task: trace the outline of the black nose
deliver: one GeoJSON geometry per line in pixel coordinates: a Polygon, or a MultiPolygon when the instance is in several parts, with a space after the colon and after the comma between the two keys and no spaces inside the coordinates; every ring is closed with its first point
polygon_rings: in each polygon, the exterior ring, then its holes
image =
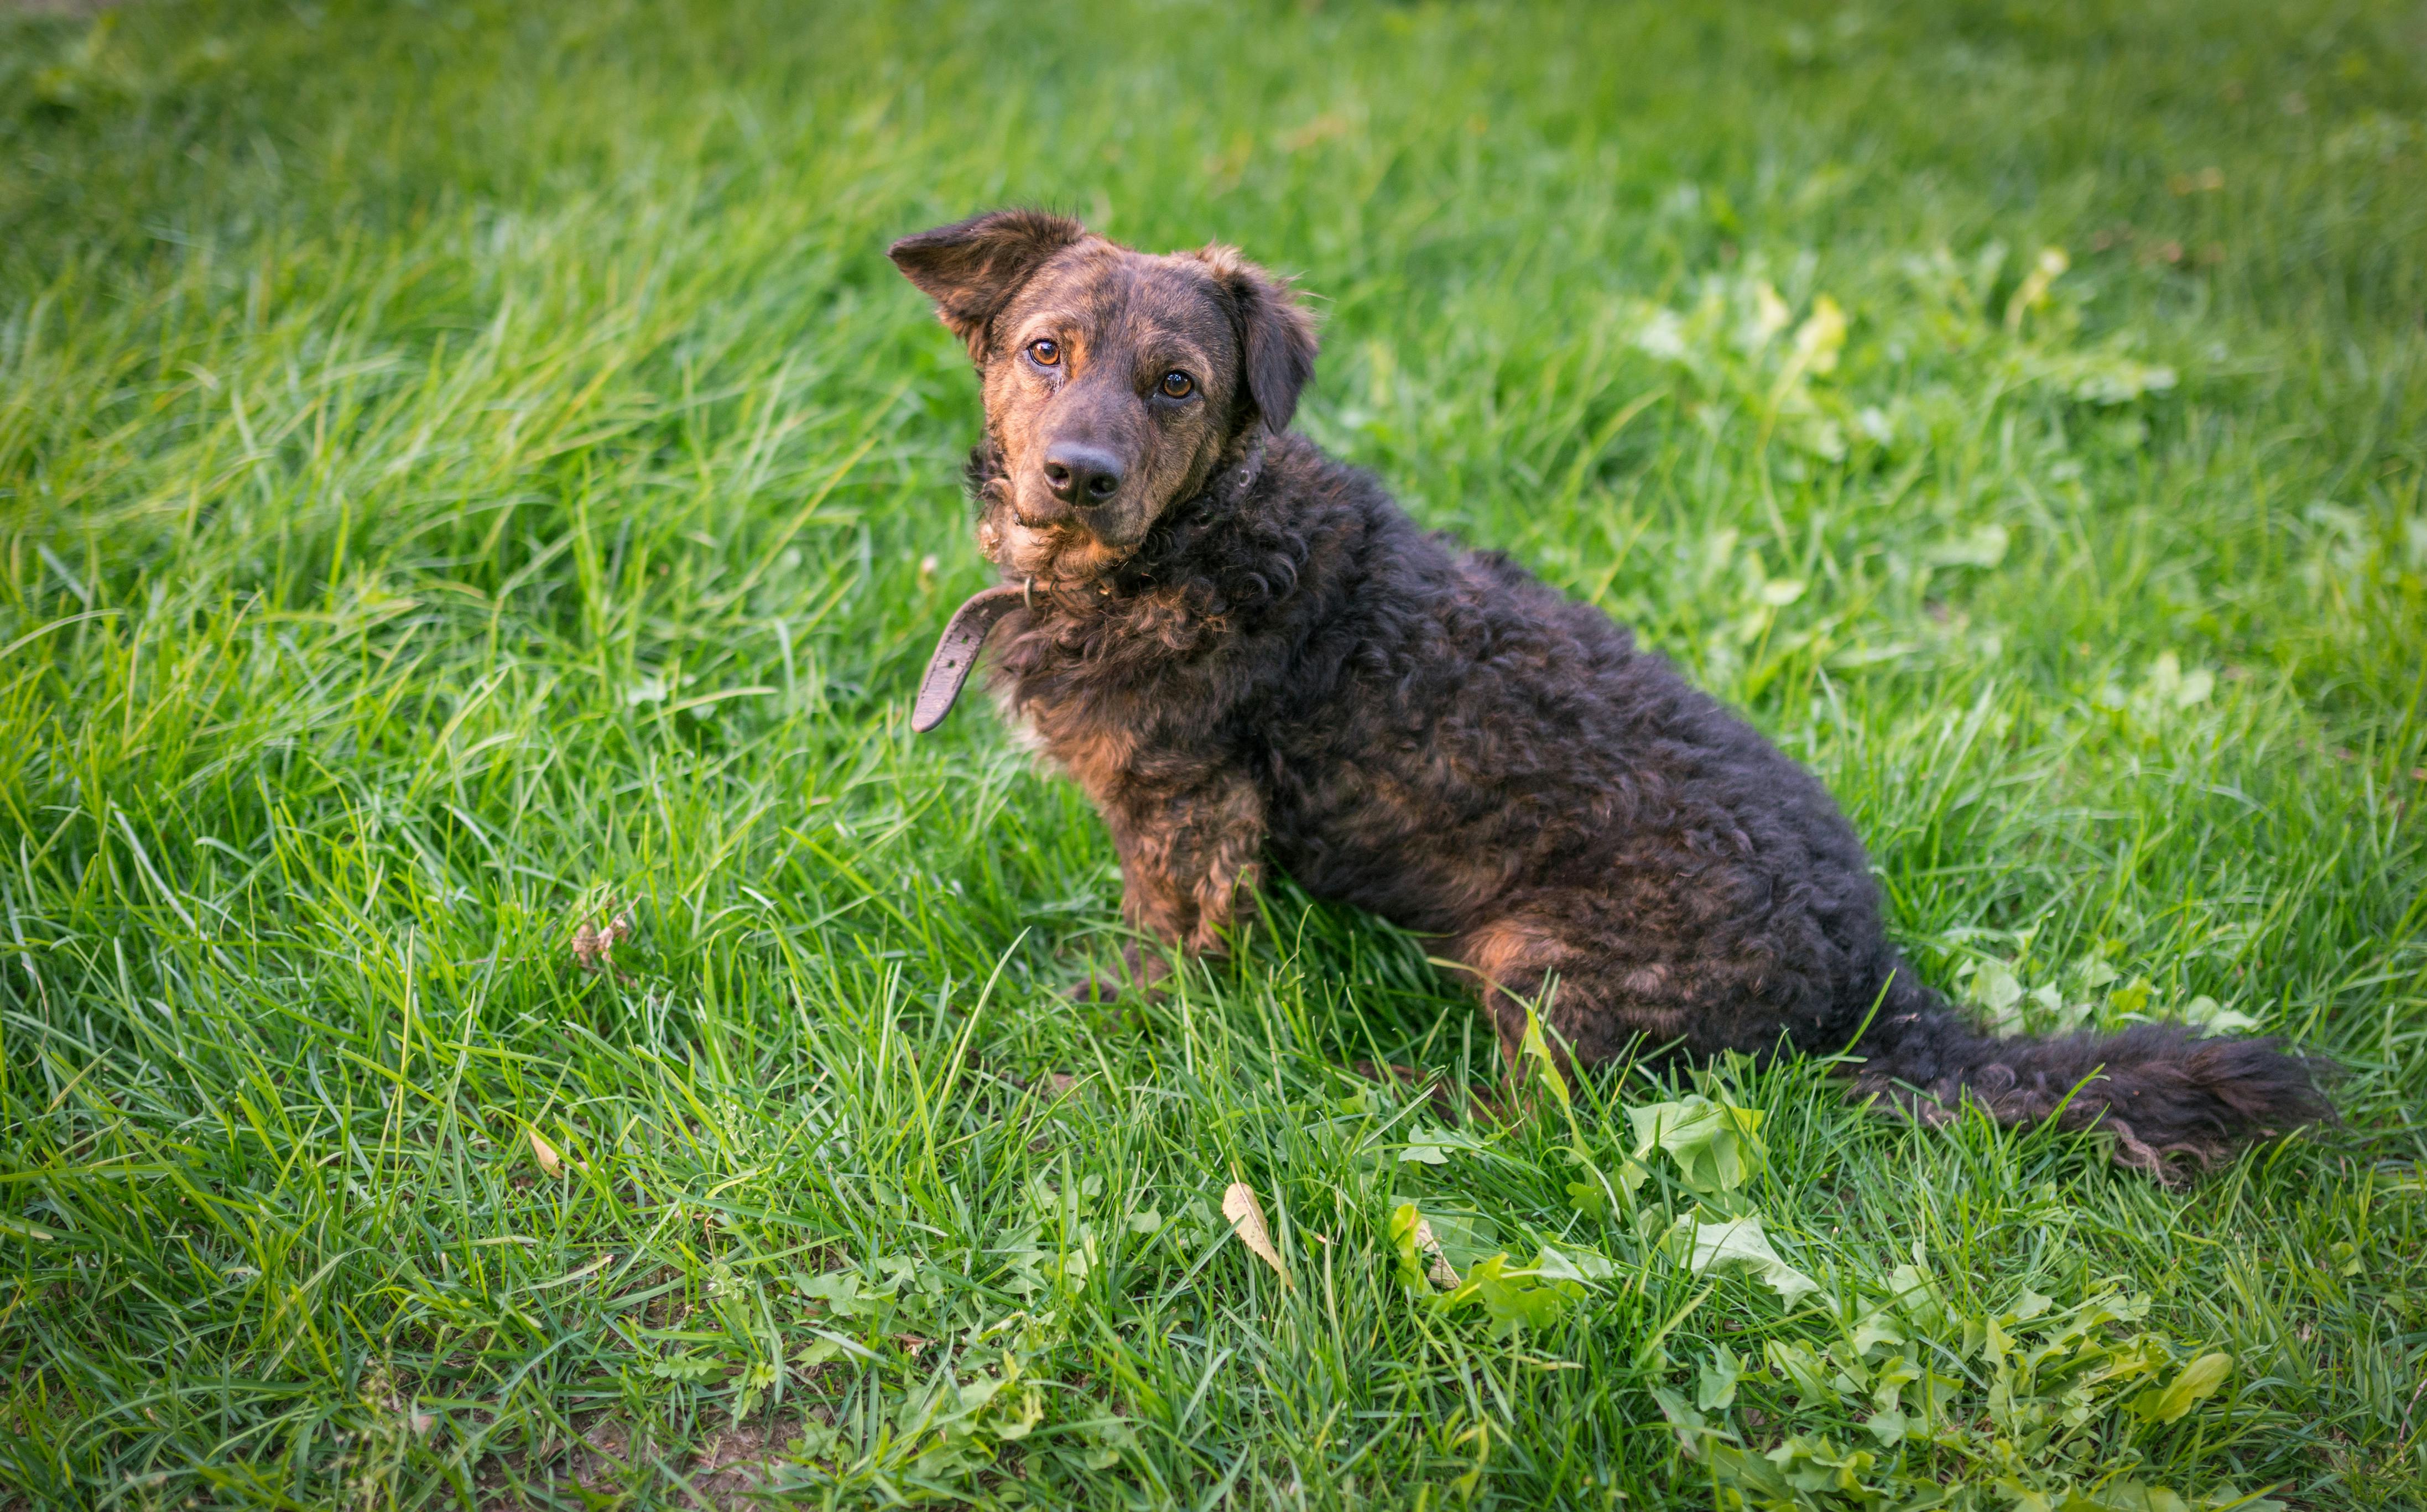
{"type": "Polygon", "coordinates": [[[1099,505],[1111,499],[1119,490],[1123,477],[1119,460],[1104,448],[1079,443],[1054,443],[1047,448],[1042,468],[1053,495],[1063,502],[1080,505],[1099,505]]]}

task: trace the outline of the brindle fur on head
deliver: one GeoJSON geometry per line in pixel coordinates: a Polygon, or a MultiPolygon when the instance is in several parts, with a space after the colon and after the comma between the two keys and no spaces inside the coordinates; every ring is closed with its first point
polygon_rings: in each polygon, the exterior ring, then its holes
{"type": "Polygon", "coordinates": [[[1163,256],[1138,253],[1049,213],[1008,209],[904,238],[888,249],[892,260],[936,304],[939,317],[966,344],[982,376],[990,455],[981,491],[980,547],[1007,576],[1049,588],[1092,582],[1129,559],[1171,507],[1198,494],[1217,469],[1247,451],[1259,430],[1277,433],[1287,426],[1316,352],[1311,325],[1284,285],[1223,246],[1163,256]]]}

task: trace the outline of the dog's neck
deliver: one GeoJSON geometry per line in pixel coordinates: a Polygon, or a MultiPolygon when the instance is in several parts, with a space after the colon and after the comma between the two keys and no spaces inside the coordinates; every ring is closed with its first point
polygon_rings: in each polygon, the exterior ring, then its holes
{"type": "Polygon", "coordinates": [[[1260,423],[1251,425],[1242,436],[1227,448],[1201,490],[1180,508],[1186,509],[1220,509],[1235,503],[1252,488],[1263,470],[1266,457],[1266,432],[1260,423]]]}
{"type": "Polygon", "coordinates": [[[1200,553],[1208,537],[1243,523],[1241,507],[1248,498],[1264,469],[1267,454],[1266,434],[1261,425],[1252,425],[1223,452],[1204,484],[1195,494],[1165,510],[1137,553],[1120,564],[1115,575],[1125,581],[1116,587],[1138,587],[1172,577],[1164,567],[1200,553]]]}

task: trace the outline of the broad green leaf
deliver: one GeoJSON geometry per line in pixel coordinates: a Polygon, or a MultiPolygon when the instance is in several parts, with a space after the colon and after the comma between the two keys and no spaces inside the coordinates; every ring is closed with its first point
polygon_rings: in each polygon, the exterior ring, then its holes
{"type": "Polygon", "coordinates": [[[1005,1441],[1013,1441],[1024,1438],[1042,1421],[1046,1407],[1043,1390],[1035,1382],[1025,1382],[997,1397],[997,1410],[988,1426],[995,1437],[1005,1441]]]}
{"type": "Polygon", "coordinates": [[[1771,1248],[1759,1215],[1749,1215],[1708,1224],[1690,1218],[1680,1219],[1670,1237],[1682,1242],[1687,1265],[1697,1275],[1718,1271],[1735,1271],[1751,1275],[1778,1291],[1783,1305],[1792,1309],[1800,1298],[1817,1290],[1817,1282],[1785,1263],[1771,1248]]]}
{"type": "Polygon", "coordinates": [[[1699,1368],[1696,1406],[1704,1411],[1722,1410],[1733,1405],[1741,1373],[1741,1359],[1724,1344],[1719,1344],[1699,1368]]]}
{"type": "Polygon", "coordinates": [[[820,1338],[812,1341],[795,1352],[792,1358],[793,1363],[805,1373],[843,1355],[845,1351],[839,1341],[831,1339],[820,1338]]]}
{"type": "Polygon", "coordinates": [[[2195,1358],[2168,1387],[2144,1390],[2134,1404],[2133,1411],[2145,1422],[2172,1424],[2189,1413],[2196,1405],[2221,1388],[2229,1375],[2233,1357],[2223,1352],[2213,1352],[2195,1358]]]}
{"type": "Polygon", "coordinates": [[[1081,1223],[1070,1232],[1066,1247],[1051,1259],[1052,1268],[1062,1280],[1073,1287],[1081,1286],[1094,1268],[1099,1257],[1099,1245],[1091,1224],[1081,1223]]]}
{"type": "Polygon", "coordinates": [[[1564,1184],[1572,1204],[1588,1215],[1606,1219],[1616,1217],[1616,1204],[1633,1210],[1635,1193],[1649,1177],[1648,1169],[1634,1160],[1621,1159],[1615,1180],[1604,1174],[1580,1140],[1567,1150],[1567,1160],[1583,1170],[1588,1179],[1564,1184]]]}
{"type": "Polygon", "coordinates": [[[1900,1345],[1908,1342],[1907,1336],[1883,1309],[1874,1309],[1863,1315],[1857,1323],[1852,1338],[1852,1348],[1857,1358],[1867,1355],[1872,1348],[1881,1344],[1900,1345]]]}
{"type": "Polygon", "coordinates": [[[1695,1455],[1708,1430],[1706,1421],[1700,1411],[1689,1406],[1681,1394],[1667,1387],[1653,1386],[1652,1394],[1689,1456],[1695,1455]]]}
{"type": "Polygon", "coordinates": [[[1434,1289],[1455,1289],[1461,1279],[1446,1258],[1442,1244],[1431,1226],[1412,1202],[1402,1202],[1393,1211],[1387,1227],[1400,1281],[1410,1295],[1429,1295],[1434,1289]]]}
{"type": "Polygon", "coordinates": [[[2259,1020],[2246,1013],[2223,1007],[2212,997],[2202,995],[2191,999],[2182,1007],[2181,1016],[2185,1022],[2211,1035],[2252,1032],[2261,1027],[2259,1020]]]}
{"type": "Polygon", "coordinates": [[[1966,998],[1994,1014],[2001,1014],[2012,1007],[2023,995],[2022,985],[2014,971],[2004,963],[1991,962],[1982,965],[1976,970],[1966,986],[1966,998]]]}
{"type": "Polygon", "coordinates": [[[1903,1355],[1899,1354],[1883,1362],[1873,1374],[1870,1384],[1874,1406],[1881,1411],[1892,1410],[1899,1406],[1902,1388],[1922,1378],[1922,1371],[1903,1355]]]}
{"type": "Polygon", "coordinates": [[[1908,1263],[1895,1268],[1889,1276],[1892,1304],[1901,1315],[1926,1332],[1940,1329],[1946,1322],[1945,1309],[1938,1299],[1935,1287],[1929,1274],[1918,1264],[1908,1263]]]}
{"type": "Polygon", "coordinates": [[[784,1445],[784,1457],[804,1462],[825,1458],[833,1452],[841,1435],[841,1429],[836,1425],[823,1423],[814,1418],[804,1418],[799,1424],[800,1432],[784,1445]]]}
{"type": "Polygon", "coordinates": [[[1641,1162],[1655,1149],[1665,1150],[1676,1163],[1686,1183],[1696,1191],[1709,1194],[1737,1189],[1758,1172],[1765,1152],[1757,1132],[1764,1114],[1759,1111],[1714,1101],[1698,1094],[1676,1101],[1629,1107],[1626,1112],[1637,1138],[1633,1159],[1641,1162]]]}
{"type": "Polygon", "coordinates": [[[1811,1347],[1798,1341],[1774,1339],[1765,1342],[1765,1354],[1768,1362],[1795,1390],[1804,1406],[1815,1406],[1836,1402],[1838,1394],[1831,1384],[1829,1368],[1811,1347]]]}
{"type": "Polygon", "coordinates": [[[1420,1162],[1434,1165],[1445,1164],[1451,1153],[1482,1153],[1486,1148],[1485,1144],[1472,1134],[1459,1130],[1427,1127],[1418,1128],[1398,1158],[1403,1162],[1420,1162]]]}
{"type": "Polygon", "coordinates": [[[663,1379],[692,1382],[701,1381],[723,1368],[726,1362],[718,1357],[687,1353],[654,1361],[650,1368],[650,1374],[663,1379]]]}
{"type": "Polygon", "coordinates": [[[753,1362],[745,1368],[732,1404],[731,1422],[738,1425],[754,1411],[769,1388],[775,1384],[782,1373],[780,1363],[761,1360],[753,1362]]]}
{"type": "Polygon", "coordinates": [[[1493,1337],[1506,1337],[1522,1329],[1545,1329],[1557,1323],[1584,1293],[1582,1286],[1561,1279],[1548,1278],[1534,1270],[1510,1270],[1506,1253],[1492,1255],[1471,1267],[1456,1289],[1439,1298],[1437,1304],[1443,1311],[1479,1306],[1491,1321],[1493,1337]]]}
{"type": "Polygon", "coordinates": [[[1530,1269],[1542,1279],[1591,1284],[1608,1280],[1615,1275],[1617,1267],[1612,1261],[1588,1250],[1561,1251],[1546,1244],[1530,1269]]]}

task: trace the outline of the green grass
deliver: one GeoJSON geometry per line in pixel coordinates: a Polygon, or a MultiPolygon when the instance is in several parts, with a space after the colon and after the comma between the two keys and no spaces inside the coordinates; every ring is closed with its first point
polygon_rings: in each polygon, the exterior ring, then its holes
{"type": "MultiPolygon", "coordinates": [[[[2427,1496],[2427,31],[2396,4],[1881,5],[1684,16],[1656,6],[218,6],[159,2],[105,15],[0,18],[0,1505],[694,1505],[770,1484],[817,1504],[1518,1508],[1726,1505],[1729,1450],[1821,1437],[1877,1460],[1787,1504],[2028,1506],[2027,1486],[2153,1510],[2232,1488],[2307,1507],[2418,1506],[2427,1496]],[[1825,775],[1874,848],[1895,931],[1934,980],[2028,1024],[2238,1014],[2338,1064],[2342,1126],[2267,1147],[2184,1192],[2110,1170],[2094,1135],[1904,1128],[1849,1107],[1818,1066],[1742,1069],[1709,1085],[1767,1112],[1767,1165],[1741,1189],[1698,1193],[1658,1162],[1631,1217],[1579,1210],[1568,1127],[1548,1102],[1429,1163],[1399,1158],[1430,1112],[1342,1070],[1365,1056],[1490,1082],[1491,1042],[1418,940],[1279,887],[1243,954],[1134,1011],[1073,1009],[1058,990],[1118,945],[1114,857],[1085,802],[1018,755],[982,702],[914,741],[906,697],[945,612],[982,580],[955,474],[978,418],[966,362],[881,254],[890,236],[1012,200],[1055,203],[1148,248],[1233,240],[1318,295],[1327,346],[1303,428],[1448,526],[1620,614],[1825,775]],[[2228,1352],[2230,1377],[2173,1423],[2101,1397],[2053,1436],[1988,1432],[1985,1325],[2030,1289],[2070,1309],[2107,1280],[2147,1300],[2148,1359],[2228,1352]],[[1765,1343],[1839,1346],[1920,1247],[1934,1299],[1901,1326],[1961,1399],[1930,1441],[1880,1442],[1867,1389],[1797,1390],[1761,1365],[1765,1343]],[[1520,1335],[1403,1291],[1389,1222],[1405,1201],[1438,1218],[1460,1265],[1552,1244],[1616,1266],[1520,1335]],[[1694,1276],[1643,1238],[1694,1205],[1750,1211],[1819,1292],[1792,1309],[1745,1276],[1694,1276]],[[1214,1214],[1234,1179],[1258,1191],[1295,1283],[1284,1290],[1214,1214]],[[592,974],[571,940],[622,911],[634,930],[592,974]]],[[[1578,1089],[1585,1155],[1611,1175],[1653,1089],[1638,1076],[1578,1089]]]]}

